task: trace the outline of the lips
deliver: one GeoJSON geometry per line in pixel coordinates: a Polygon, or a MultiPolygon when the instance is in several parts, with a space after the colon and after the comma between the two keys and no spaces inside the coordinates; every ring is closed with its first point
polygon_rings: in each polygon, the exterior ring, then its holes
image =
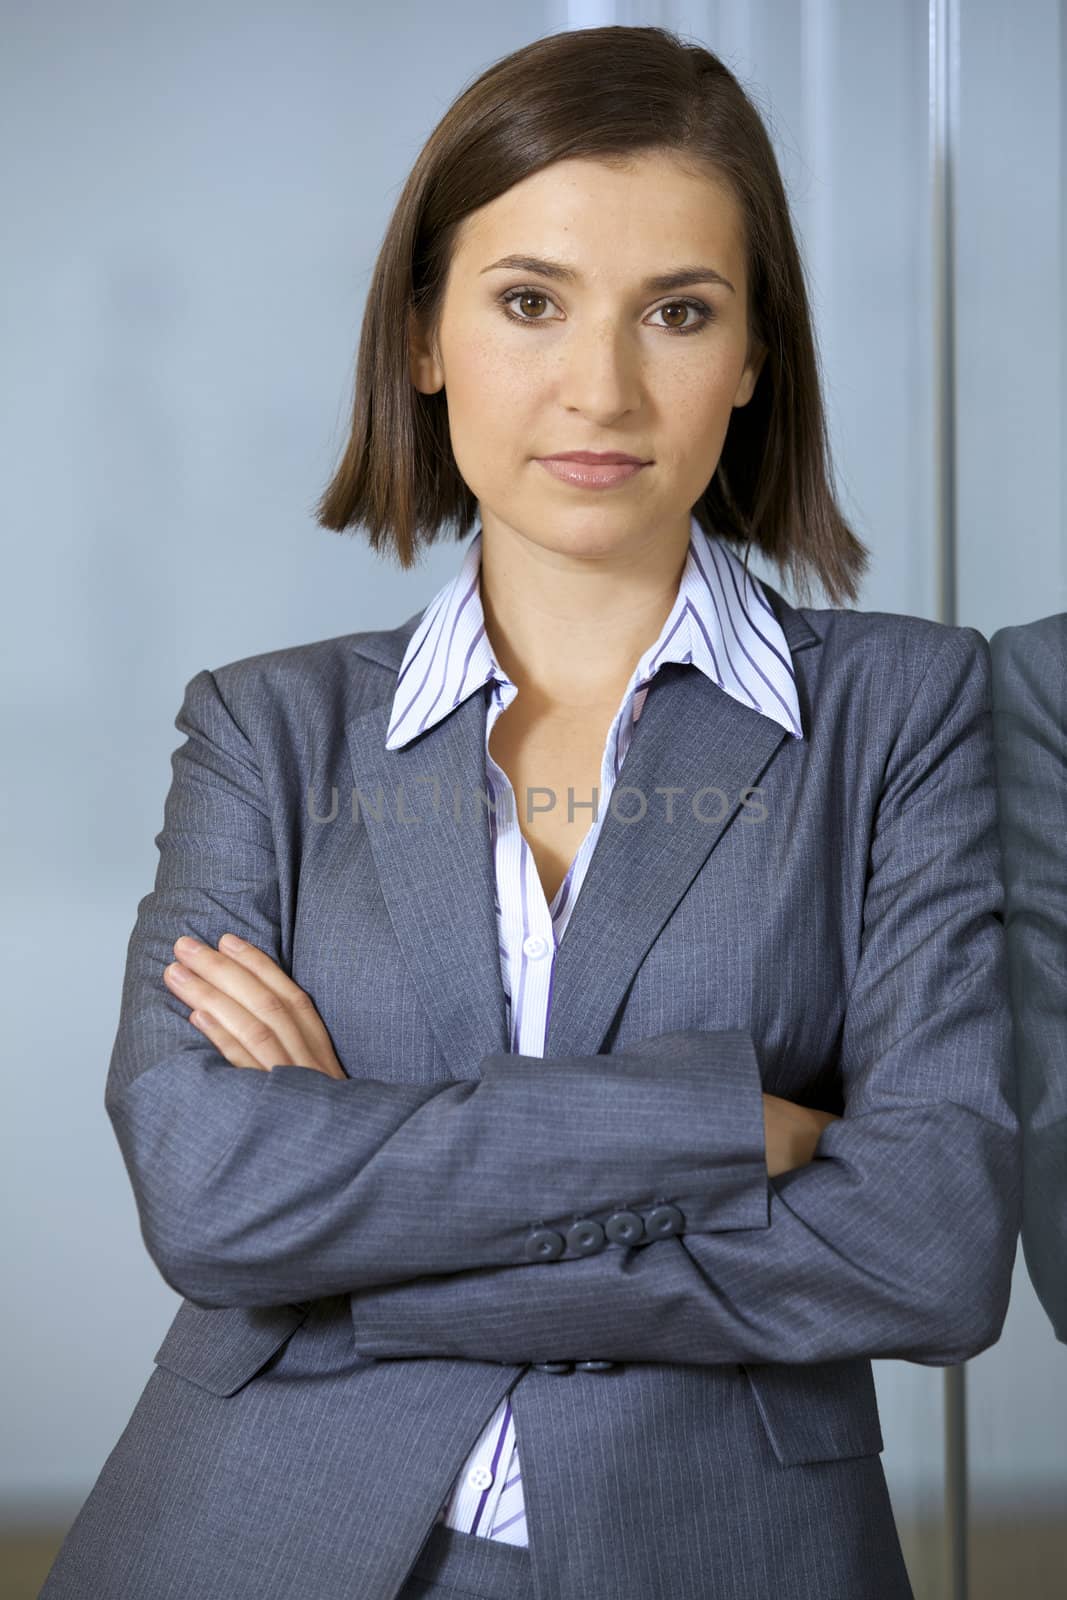
{"type": "Polygon", "coordinates": [[[538,458],[538,463],[557,480],[575,487],[587,489],[609,489],[622,484],[638,475],[647,465],[629,458],[618,462],[600,460],[591,462],[569,458],[553,457],[549,458],[538,458]]]}
{"type": "Polygon", "coordinates": [[[623,452],[603,452],[576,451],[560,453],[539,460],[565,460],[594,465],[630,464],[639,465],[645,464],[641,458],[623,452]]]}

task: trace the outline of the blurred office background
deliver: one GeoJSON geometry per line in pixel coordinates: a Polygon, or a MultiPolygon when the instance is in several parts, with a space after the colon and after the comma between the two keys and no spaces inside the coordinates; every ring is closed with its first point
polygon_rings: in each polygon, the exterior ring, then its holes
{"type": "MultiPolygon", "coordinates": [[[[136,902],[151,886],[182,687],[199,669],[282,646],[402,621],[456,570],[458,546],[439,547],[413,574],[379,562],[362,540],[321,531],[310,513],[345,435],[362,308],[382,230],[421,143],[457,92],[493,60],[544,33],[614,22],[668,26],[716,50],[755,96],[772,130],[808,263],[842,503],[874,556],[860,608],[915,613],[993,631],[1067,609],[1067,335],[1064,330],[1067,22],[1054,0],[866,3],[861,0],[502,6],[493,0],[397,0],[382,14],[332,0],[186,0],[185,5],[7,1],[0,12],[0,210],[4,216],[0,484],[6,547],[3,733],[9,780],[3,867],[9,1005],[2,1135],[5,1233],[0,1490],[0,1595],[32,1596],[151,1373],[151,1358],[179,1302],[149,1260],[102,1096],[136,902]]],[[[892,1496],[918,1600],[1061,1597],[1067,1587],[1067,1359],[1031,1289],[1020,1250],[1002,1341],[953,1374],[900,1362],[875,1363],[892,1496]]]]}

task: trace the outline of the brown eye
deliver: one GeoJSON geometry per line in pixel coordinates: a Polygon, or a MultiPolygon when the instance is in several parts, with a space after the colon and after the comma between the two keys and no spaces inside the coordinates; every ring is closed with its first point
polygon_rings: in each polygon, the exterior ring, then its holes
{"type": "Polygon", "coordinates": [[[543,307],[551,303],[546,295],[539,292],[519,289],[508,292],[502,298],[503,303],[508,306],[514,303],[519,305],[521,313],[509,312],[513,319],[519,321],[532,321],[549,320],[544,317],[535,313],[528,316],[529,303],[533,302],[535,307],[543,307]]]}
{"type": "Polygon", "coordinates": [[[684,298],[658,307],[653,315],[673,316],[675,320],[659,325],[678,335],[686,335],[699,332],[714,320],[714,312],[705,302],[695,299],[684,298]],[[682,320],[690,310],[695,314],[692,319],[682,320]]]}

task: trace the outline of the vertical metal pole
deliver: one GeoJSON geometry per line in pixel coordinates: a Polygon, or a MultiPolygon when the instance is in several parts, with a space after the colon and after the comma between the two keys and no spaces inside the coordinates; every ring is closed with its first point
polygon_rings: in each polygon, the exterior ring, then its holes
{"type": "MultiPolygon", "coordinates": [[[[929,104],[929,174],[933,268],[934,437],[935,527],[937,557],[936,598],[938,620],[956,625],[958,605],[956,472],[957,468],[954,261],[955,225],[954,164],[958,150],[959,82],[959,20],[957,0],[928,0],[929,104]]],[[[966,1424],[966,1365],[946,1367],[943,1380],[946,1600],[968,1600],[968,1498],[966,1424]]]]}
{"type": "Polygon", "coordinates": [[[945,1482],[947,1594],[954,1600],[968,1600],[968,1504],[965,1364],[947,1367],[944,1372],[945,1482]]]}
{"type": "Polygon", "coordinates": [[[938,620],[955,625],[957,617],[956,384],[954,261],[955,225],[954,166],[958,144],[958,18],[955,0],[928,0],[929,36],[929,180],[931,207],[934,390],[933,394],[935,507],[935,537],[937,549],[936,606],[938,620]]]}

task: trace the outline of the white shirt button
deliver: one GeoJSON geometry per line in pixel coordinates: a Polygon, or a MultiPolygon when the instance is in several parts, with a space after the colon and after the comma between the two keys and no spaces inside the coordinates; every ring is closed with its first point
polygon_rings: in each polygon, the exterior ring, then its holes
{"type": "Polygon", "coordinates": [[[536,959],[546,954],[549,948],[548,942],[541,936],[532,935],[525,939],[522,947],[525,954],[530,957],[536,959]]]}
{"type": "Polygon", "coordinates": [[[470,1487],[480,1490],[488,1488],[494,1481],[493,1473],[485,1466],[476,1466],[470,1470],[467,1476],[467,1482],[470,1487]]]}

